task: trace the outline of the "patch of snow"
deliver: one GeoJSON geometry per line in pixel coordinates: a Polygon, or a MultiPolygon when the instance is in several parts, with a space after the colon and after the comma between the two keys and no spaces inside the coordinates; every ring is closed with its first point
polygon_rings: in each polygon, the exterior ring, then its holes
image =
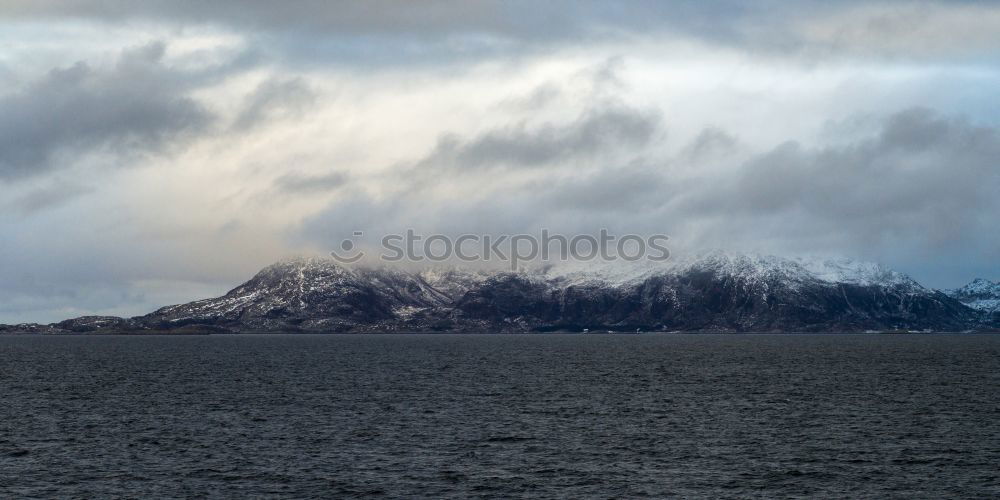
{"type": "Polygon", "coordinates": [[[982,279],[977,279],[962,288],[946,291],[949,295],[974,309],[990,312],[1000,312],[1000,283],[982,279]]]}
{"type": "Polygon", "coordinates": [[[852,259],[818,259],[798,258],[798,262],[818,279],[831,283],[844,283],[868,286],[876,285],[883,286],[899,286],[922,287],[906,275],[886,268],[877,263],[851,260],[852,259]]]}
{"type": "Polygon", "coordinates": [[[984,311],[993,312],[1000,311],[1000,299],[982,299],[978,300],[974,300],[967,302],[963,302],[968,306],[974,309],[984,311]]]}
{"type": "Polygon", "coordinates": [[[407,306],[397,307],[394,311],[395,315],[403,319],[409,319],[417,313],[421,311],[428,309],[424,307],[407,306]]]}

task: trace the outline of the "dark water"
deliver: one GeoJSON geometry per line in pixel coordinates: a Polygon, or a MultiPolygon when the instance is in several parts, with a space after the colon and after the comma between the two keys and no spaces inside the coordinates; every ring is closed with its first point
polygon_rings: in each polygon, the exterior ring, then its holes
{"type": "Polygon", "coordinates": [[[362,336],[63,337],[0,337],[0,497],[293,497],[385,495],[395,497],[871,497],[1000,497],[1000,336],[878,336],[874,335],[752,336],[584,336],[368,335],[362,336]]]}

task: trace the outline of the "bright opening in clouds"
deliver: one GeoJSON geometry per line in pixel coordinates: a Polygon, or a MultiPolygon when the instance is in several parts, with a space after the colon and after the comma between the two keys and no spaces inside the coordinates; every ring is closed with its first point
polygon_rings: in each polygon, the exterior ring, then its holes
{"type": "Polygon", "coordinates": [[[1000,4],[974,1],[550,2],[269,2],[136,1],[0,1],[0,323],[58,320],[85,314],[135,315],[163,305],[219,294],[275,260],[297,254],[325,254],[357,229],[373,235],[410,228],[426,233],[592,233],[603,227],[619,233],[667,233],[678,252],[717,248],[788,255],[835,255],[881,262],[934,287],[956,287],[976,278],[999,279],[1000,247],[1000,4]]]}

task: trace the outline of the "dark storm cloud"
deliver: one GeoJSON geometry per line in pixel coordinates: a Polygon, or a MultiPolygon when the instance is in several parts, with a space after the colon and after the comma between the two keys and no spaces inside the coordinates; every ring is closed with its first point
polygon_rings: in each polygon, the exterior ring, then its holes
{"type": "Polygon", "coordinates": [[[622,106],[607,106],[588,110],[572,122],[561,124],[545,124],[533,127],[523,123],[499,127],[465,140],[450,134],[441,138],[433,152],[415,164],[419,171],[447,169],[470,171],[497,167],[526,168],[545,166],[575,158],[591,158],[614,150],[642,148],[651,142],[659,127],[660,117],[656,111],[635,109],[622,106]]]}
{"type": "Polygon", "coordinates": [[[33,176],[71,164],[75,155],[102,147],[120,153],[159,151],[181,136],[204,130],[213,119],[212,114],[186,93],[194,83],[163,64],[164,44],[158,42],[123,52],[113,68],[95,68],[83,62],[53,70],[45,77],[12,94],[0,97],[0,172],[0,179],[13,179],[33,176]]]}

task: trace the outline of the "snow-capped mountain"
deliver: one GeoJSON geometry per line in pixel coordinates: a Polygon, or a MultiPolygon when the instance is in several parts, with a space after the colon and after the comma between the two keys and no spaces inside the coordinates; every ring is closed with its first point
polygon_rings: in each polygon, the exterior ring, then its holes
{"type": "Polygon", "coordinates": [[[958,297],[927,289],[906,276],[874,264],[844,260],[799,259],[714,252],[662,262],[569,263],[516,272],[433,269],[415,272],[389,268],[346,267],[328,259],[296,259],[273,264],[222,297],[166,307],[145,316],[128,319],[101,317],[79,318],[49,326],[51,331],[164,331],[207,330],[229,332],[502,331],[735,331],[815,331],[918,330],[960,331],[991,326],[989,316],[963,304],[958,297]]]}
{"type": "Polygon", "coordinates": [[[386,268],[347,268],[330,259],[310,258],[280,262],[265,268],[250,280],[222,297],[166,307],[141,318],[142,322],[159,326],[208,324],[264,331],[279,330],[339,331],[352,329],[363,324],[384,325],[405,319],[408,313],[446,307],[460,297],[467,289],[484,280],[485,276],[456,270],[412,273],[386,268]]]}
{"type": "Polygon", "coordinates": [[[948,294],[971,308],[989,313],[1000,314],[1000,282],[994,282],[983,279],[977,279],[962,288],[953,290],[949,290],[948,294]]]}
{"type": "Polygon", "coordinates": [[[793,281],[804,282],[816,281],[859,285],[904,286],[922,288],[919,284],[904,274],[883,267],[875,263],[847,259],[811,258],[800,257],[788,258],[758,254],[735,253],[717,250],[702,254],[686,255],[663,262],[644,261],[628,262],[623,260],[604,262],[569,262],[546,268],[546,272],[578,282],[596,281],[611,284],[625,284],[660,274],[680,274],[700,269],[711,269],[722,274],[739,275],[750,281],[761,280],[768,277],[779,277],[793,281]]]}

